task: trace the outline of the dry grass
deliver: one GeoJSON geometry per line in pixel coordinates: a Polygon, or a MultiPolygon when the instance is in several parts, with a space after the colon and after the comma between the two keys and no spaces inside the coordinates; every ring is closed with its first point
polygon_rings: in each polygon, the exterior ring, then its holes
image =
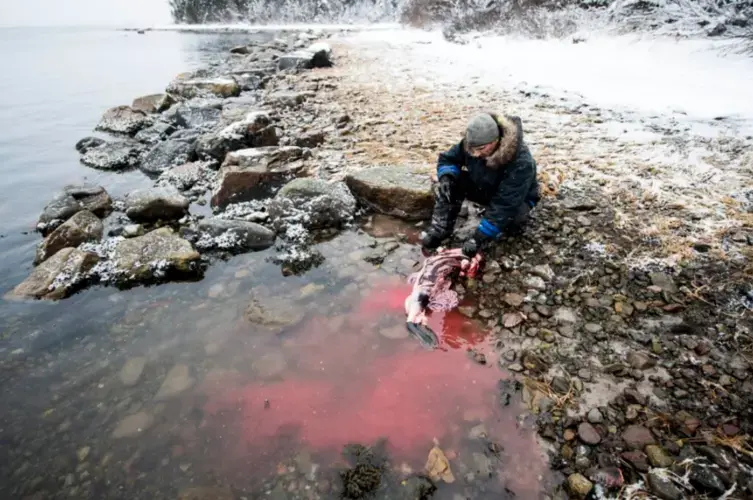
{"type": "Polygon", "coordinates": [[[560,395],[554,391],[550,383],[545,381],[536,380],[529,377],[525,377],[523,382],[525,387],[532,393],[531,408],[534,412],[538,410],[538,399],[535,395],[539,394],[553,401],[553,410],[562,411],[575,401],[576,392],[572,381],[570,381],[568,391],[565,395],[560,395]]]}

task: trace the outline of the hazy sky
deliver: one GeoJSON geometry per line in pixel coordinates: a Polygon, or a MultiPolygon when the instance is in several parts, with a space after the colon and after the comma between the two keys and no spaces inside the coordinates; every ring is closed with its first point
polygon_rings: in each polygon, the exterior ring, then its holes
{"type": "Polygon", "coordinates": [[[118,25],[142,25],[165,24],[171,22],[168,0],[0,0],[0,25],[10,26],[55,25],[91,25],[95,24],[118,25]]]}

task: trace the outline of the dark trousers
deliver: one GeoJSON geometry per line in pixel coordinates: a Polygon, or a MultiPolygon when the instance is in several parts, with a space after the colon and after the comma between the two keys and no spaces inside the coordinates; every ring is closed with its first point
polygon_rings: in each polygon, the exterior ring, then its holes
{"type": "MultiPolygon", "coordinates": [[[[467,200],[488,207],[489,199],[471,180],[467,172],[462,171],[457,181],[453,184],[449,204],[444,198],[440,198],[435,190],[435,203],[432,216],[431,227],[445,239],[452,233],[462,206],[463,201],[467,200]]],[[[514,234],[520,232],[528,220],[531,209],[531,204],[529,200],[524,200],[509,227],[505,229],[505,234],[514,234]]]]}

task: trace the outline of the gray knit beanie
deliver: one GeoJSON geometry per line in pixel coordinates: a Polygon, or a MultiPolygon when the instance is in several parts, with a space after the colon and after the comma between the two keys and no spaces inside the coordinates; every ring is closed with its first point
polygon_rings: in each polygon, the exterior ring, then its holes
{"type": "Polygon", "coordinates": [[[490,115],[486,113],[481,113],[472,117],[468,123],[466,130],[466,142],[469,147],[474,148],[491,143],[499,138],[499,126],[495,119],[490,115]]]}

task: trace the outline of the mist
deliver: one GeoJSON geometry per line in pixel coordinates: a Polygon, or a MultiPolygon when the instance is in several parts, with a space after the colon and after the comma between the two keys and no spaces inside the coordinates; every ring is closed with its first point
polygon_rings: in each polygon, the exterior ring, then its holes
{"type": "Polygon", "coordinates": [[[71,26],[94,25],[121,26],[125,27],[171,23],[169,4],[167,0],[63,0],[28,0],[17,2],[7,0],[0,2],[0,26],[71,26]]]}

